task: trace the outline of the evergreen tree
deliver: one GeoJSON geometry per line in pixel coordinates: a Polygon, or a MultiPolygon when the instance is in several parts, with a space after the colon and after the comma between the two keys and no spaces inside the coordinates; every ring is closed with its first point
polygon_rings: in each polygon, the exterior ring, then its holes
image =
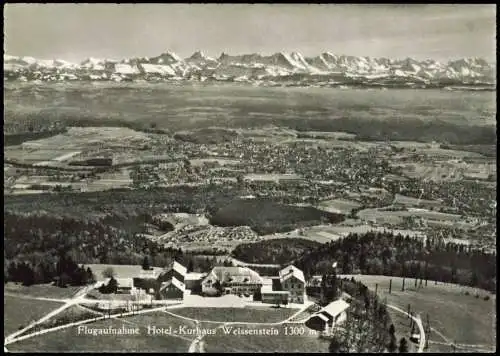
{"type": "Polygon", "coordinates": [[[390,337],[390,341],[388,347],[388,351],[391,353],[395,353],[398,347],[397,346],[397,342],[396,338],[394,334],[391,334],[390,337]]]}
{"type": "Polygon", "coordinates": [[[222,286],[219,280],[217,280],[213,285],[213,286],[217,291],[217,295],[221,295],[222,293],[222,286]]]}
{"type": "Polygon", "coordinates": [[[400,340],[399,348],[399,352],[402,353],[407,353],[408,351],[408,343],[406,339],[407,338],[402,337],[400,340]]]}
{"type": "Polygon", "coordinates": [[[393,324],[391,324],[389,328],[389,331],[390,335],[394,335],[395,333],[395,328],[393,324]]]}
{"type": "Polygon", "coordinates": [[[109,282],[107,286],[108,288],[109,293],[116,293],[118,288],[118,284],[116,279],[113,277],[112,277],[109,282]]]}
{"type": "Polygon", "coordinates": [[[345,350],[345,347],[343,347],[341,340],[340,340],[336,337],[334,337],[330,343],[329,348],[329,352],[332,353],[344,353],[348,350],[345,350]]]}
{"type": "Polygon", "coordinates": [[[148,256],[145,256],[142,263],[142,269],[145,270],[149,270],[151,269],[150,262],[148,256]]]}
{"type": "Polygon", "coordinates": [[[92,284],[90,283],[95,283],[96,281],[94,274],[90,267],[88,267],[86,271],[87,277],[87,283],[92,284]]]}
{"type": "Polygon", "coordinates": [[[192,258],[190,259],[189,260],[187,267],[187,272],[190,273],[188,272],[193,272],[194,266],[193,260],[192,258]]]}

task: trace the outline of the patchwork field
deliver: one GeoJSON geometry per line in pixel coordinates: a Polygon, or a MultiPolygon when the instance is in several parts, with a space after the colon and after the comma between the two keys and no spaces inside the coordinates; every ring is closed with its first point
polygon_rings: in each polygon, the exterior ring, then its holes
{"type": "Polygon", "coordinates": [[[409,208],[406,210],[399,210],[393,211],[382,209],[370,208],[359,211],[358,214],[359,218],[365,221],[371,221],[379,224],[402,225],[404,217],[419,218],[434,221],[449,222],[453,223],[462,222],[463,218],[459,215],[455,214],[443,213],[440,212],[417,208],[409,208]]]}
{"type": "Polygon", "coordinates": [[[362,205],[360,203],[353,201],[341,199],[335,199],[331,200],[323,201],[319,203],[319,208],[326,211],[331,212],[337,213],[348,214],[354,209],[358,208],[362,205]]]}
{"type": "Polygon", "coordinates": [[[360,281],[373,290],[378,283],[378,291],[382,298],[386,298],[388,303],[399,307],[405,311],[409,303],[413,311],[421,315],[425,327],[427,315],[429,316],[430,326],[436,331],[431,335],[430,352],[437,342],[473,345],[469,346],[468,350],[493,350],[496,343],[496,296],[484,291],[456,285],[439,283],[429,281],[427,287],[415,288],[413,279],[407,279],[405,291],[401,292],[402,279],[395,277],[354,275],[355,279],[360,281]],[[388,293],[390,279],[392,279],[392,294],[388,293]]]}
{"type": "Polygon", "coordinates": [[[131,186],[133,182],[130,176],[130,171],[127,169],[121,169],[116,172],[108,172],[101,174],[99,174],[97,179],[86,183],[84,187],[85,191],[99,191],[111,189],[127,187],[131,186]]]}
{"type": "Polygon", "coordinates": [[[203,166],[205,163],[210,164],[210,163],[219,165],[224,166],[228,165],[229,166],[233,165],[237,165],[241,163],[241,161],[232,159],[214,158],[201,158],[199,159],[191,159],[190,161],[191,165],[196,166],[203,166]]]}
{"type": "Polygon", "coordinates": [[[4,295],[4,311],[3,315],[4,319],[4,337],[26,326],[30,323],[42,317],[49,312],[61,306],[61,303],[43,300],[25,299],[15,297],[7,295],[4,295]]]}
{"type": "Polygon", "coordinates": [[[491,175],[496,176],[496,166],[493,160],[491,163],[467,163],[449,162],[438,164],[437,162],[427,163],[416,162],[414,163],[396,163],[395,166],[400,166],[404,175],[410,178],[423,179],[428,179],[434,181],[457,181],[463,179],[487,179],[491,175]]]}
{"type": "Polygon", "coordinates": [[[301,229],[301,232],[295,231],[284,234],[265,235],[264,238],[301,238],[314,241],[321,243],[325,243],[336,240],[349,234],[357,233],[361,234],[372,231],[378,231],[382,232],[387,231],[391,231],[395,234],[399,233],[402,235],[425,237],[424,233],[420,231],[393,228],[369,225],[357,222],[359,223],[351,226],[347,226],[343,223],[336,225],[319,225],[301,229]]]}
{"type": "Polygon", "coordinates": [[[298,180],[303,179],[302,177],[296,174],[248,174],[244,176],[245,181],[246,180],[253,181],[271,181],[290,180],[298,180]]]}
{"type": "Polygon", "coordinates": [[[441,202],[437,200],[428,200],[405,196],[400,194],[396,194],[394,199],[393,204],[398,204],[408,206],[429,206],[438,207],[442,205],[442,202],[441,202]]]}
{"type": "MultiPolygon", "coordinates": [[[[5,147],[4,152],[5,158],[12,161],[25,164],[32,164],[36,166],[63,166],[73,160],[87,159],[94,157],[100,157],[104,154],[110,154],[109,148],[119,152],[123,148],[129,149],[136,147],[142,147],[151,140],[145,133],[121,127],[70,127],[67,132],[55,135],[50,137],[32,141],[28,141],[16,146],[5,147]]],[[[148,159],[155,161],[161,160],[161,157],[153,156],[148,159]]]]}

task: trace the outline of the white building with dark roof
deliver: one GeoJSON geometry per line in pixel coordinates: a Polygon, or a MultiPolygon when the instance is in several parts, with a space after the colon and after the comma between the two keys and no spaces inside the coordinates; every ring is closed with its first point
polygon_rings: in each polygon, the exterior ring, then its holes
{"type": "Polygon", "coordinates": [[[303,304],[306,300],[306,283],[303,271],[292,265],[291,265],[279,271],[279,279],[281,286],[281,290],[289,292],[289,302],[294,303],[303,304]]]}
{"type": "Polygon", "coordinates": [[[258,273],[246,267],[228,267],[218,266],[213,268],[210,272],[202,281],[202,293],[213,294],[219,284],[223,294],[253,294],[255,291],[260,289],[263,284],[263,280],[258,273]]]}

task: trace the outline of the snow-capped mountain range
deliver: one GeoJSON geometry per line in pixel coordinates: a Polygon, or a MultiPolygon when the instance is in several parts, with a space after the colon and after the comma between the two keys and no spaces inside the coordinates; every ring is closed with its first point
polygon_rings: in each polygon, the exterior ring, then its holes
{"type": "Polygon", "coordinates": [[[4,55],[4,80],[39,81],[63,81],[68,80],[111,81],[143,80],[152,81],[167,80],[232,81],[265,84],[314,85],[339,86],[345,85],[376,86],[440,87],[453,85],[480,86],[495,86],[496,64],[488,62],[480,58],[465,58],[444,63],[429,59],[421,61],[410,58],[401,59],[378,58],[338,55],[326,52],[314,57],[305,57],[297,52],[286,53],[281,52],[268,56],[258,54],[232,55],[223,53],[217,58],[212,58],[199,51],[187,58],[183,59],[174,53],[168,51],[155,57],[141,57],[119,60],[88,58],[80,63],[71,63],[60,59],[48,60],[4,55]]]}

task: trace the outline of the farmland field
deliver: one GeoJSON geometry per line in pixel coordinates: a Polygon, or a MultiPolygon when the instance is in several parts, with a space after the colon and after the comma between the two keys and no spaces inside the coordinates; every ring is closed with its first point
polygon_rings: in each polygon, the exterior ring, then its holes
{"type": "Polygon", "coordinates": [[[27,299],[23,299],[6,295],[4,297],[4,336],[8,335],[16,331],[22,327],[26,327],[30,323],[42,317],[50,311],[56,309],[62,305],[62,303],[42,300],[27,299]]]}
{"type": "Polygon", "coordinates": [[[70,287],[62,288],[54,286],[51,284],[43,284],[27,286],[10,282],[4,285],[4,293],[11,294],[15,293],[24,296],[38,297],[53,298],[57,298],[61,299],[68,298],[72,297],[82,287],[70,287]]]}
{"type": "Polygon", "coordinates": [[[348,214],[354,209],[358,208],[362,205],[356,202],[342,199],[335,199],[331,200],[323,201],[319,203],[319,208],[327,211],[337,213],[348,214]]]}
{"type": "Polygon", "coordinates": [[[298,180],[302,179],[301,177],[295,174],[246,174],[244,178],[245,180],[254,181],[270,181],[289,180],[298,180]]]}
{"type": "MultiPolygon", "coordinates": [[[[131,278],[139,276],[143,273],[142,266],[138,265],[120,265],[98,264],[89,264],[85,267],[90,267],[93,272],[96,279],[99,280],[103,280],[105,279],[101,273],[108,268],[112,268],[115,272],[117,278],[131,278]]],[[[163,270],[161,267],[153,267],[156,274],[157,273],[163,270]]]]}
{"type": "Polygon", "coordinates": [[[407,206],[417,206],[421,205],[432,206],[438,206],[442,205],[442,202],[435,200],[429,200],[421,199],[405,196],[400,194],[396,194],[394,200],[394,204],[399,204],[407,206]]]}
{"type": "Polygon", "coordinates": [[[391,231],[395,234],[401,233],[402,235],[415,236],[425,236],[422,232],[413,230],[392,228],[373,226],[366,224],[359,223],[352,226],[345,226],[341,224],[333,226],[329,225],[321,225],[305,228],[301,234],[280,235],[283,237],[295,237],[312,240],[317,242],[324,243],[331,241],[334,241],[346,235],[355,233],[360,234],[366,233],[372,231],[391,231]]]}
{"type": "Polygon", "coordinates": [[[412,217],[440,221],[449,221],[455,223],[463,219],[460,215],[437,212],[425,209],[409,208],[408,211],[389,211],[381,209],[371,208],[369,209],[365,209],[358,212],[358,216],[363,220],[368,221],[377,221],[377,223],[385,223],[393,225],[400,225],[403,221],[403,217],[412,217]]]}
{"type": "Polygon", "coordinates": [[[488,179],[489,176],[496,174],[496,164],[488,162],[484,163],[442,163],[440,164],[436,162],[416,163],[399,163],[399,162],[393,165],[402,167],[402,171],[404,175],[410,178],[414,178],[429,179],[433,181],[458,181],[462,179],[488,179]]]}
{"type": "Polygon", "coordinates": [[[277,239],[298,238],[312,241],[320,243],[326,243],[337,240],[347,235],[356,233],[361,234],[373,231],[385,232],[390,231],[397,235],[399,233],[404,236],[413,236],[424,237],[425,235],[423,232],[414,230],[392,228],[386,227],[374,226],[363,224],[358,225],[350,226],[339,226],[319,225],[301,229],[301,232],[293,231],[286,233],[263,235],[263,239],[277,239]]]}
{"type": "MultiPolygon", "coordinates": [[[[429,281],[427,287],[415,288],[413,279],[407,279],[405,291],[401,292],[402,279],[395,277],[353,275],[355,279],[360,281],[373,290],[378,283],[378,291],[380,296],[387,299],[387,303],[397,306],[406,311],[408,303],[413,311],[420,314],[425,327],[427,315],[429,315],[430,326],[436,331],[429,340],[439,342],[454,342],[458,344],[478,345],[476,349],[493,349],[496,342],[496,296],[488,292],[471,288],[456,285],[440,283],[429,281]],[[390,279],[392,279],[392,294],[388,293],[390,279]],[[486,295],[489,299],[485,300],[486,295]]],[[[433,343],[431,343],[431,352],[433,343]]]]}

